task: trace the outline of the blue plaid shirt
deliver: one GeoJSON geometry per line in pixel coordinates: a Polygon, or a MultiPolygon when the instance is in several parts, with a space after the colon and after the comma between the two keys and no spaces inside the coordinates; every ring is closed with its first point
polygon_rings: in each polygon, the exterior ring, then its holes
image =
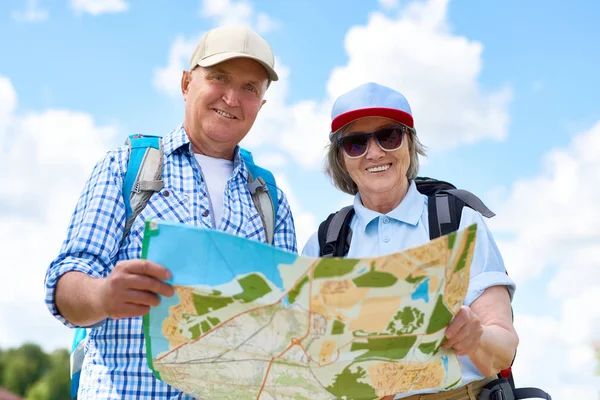
{"type": "MultiPolygon", "coordinates": [[[[52,314],[66,326],[75,327],[59,314],[53,299],[58,278],[69,271],[79,271],[96,278],[108,277],[116,263],[122,260],[140,258],[144,221],[149,218],[173,221],[211,228],[215,228],[206,184],[186,133],[181,126],[162,138],[164,153],[163,190],[153,195],[145,208],[134,222],[130,233],[120,245],[125,225],[125,206],[122,196],[122,188],[128,160],[128,150],[126,146],[111,151],[96,165],[82,193],[70,222],[66,239],[57,258],[49,266],[46,277],[46,304],[52,314]]],[[[117,320],[107,319],[95,326],[89,334],[81,375],[78,399],[180,399],[192,398],[154,378],[147,364],[141,317],[117,320]]],[[[256,241],[267,242],[262,222],[246,186],[248,172],[238,150],[234,158],[234,169],[225,189],[223,213],[217,229],[256,241]]],[[[275,246],[291,252],[297,252],[295,232],[291,210],[284,194],[278,188],[279,206],[274,237],[275,246]]]]}

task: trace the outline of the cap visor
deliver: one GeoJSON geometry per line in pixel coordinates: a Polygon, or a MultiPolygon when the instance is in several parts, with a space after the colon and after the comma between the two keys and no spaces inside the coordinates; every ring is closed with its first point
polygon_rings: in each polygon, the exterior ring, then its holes
{"type": "Polygon", "coordinates": [[[234,52],[225,52],[223,53],[215,54],[207,57],[199,61],[197,65],[204,67],[210,67],[231,59],[238,58],[248,58],[256,61],[262,65],[266,70],[268,74],[271,81],[278,81],[278,76],[274,69],[263,61],[256,57],[254,57],[244,53],[234,52]]]}
{"type": "Polygon", "coordinates": [[[335,132],[350,123],[356,120],[367,117],[381,117],[391,119],[399,122],[411,128],[414,128],[414,122],[411,115],[401,110],[388,108],[365,108],[346,112],[339,115],[332,120],[331,127],[331,132],[335,132]]]}

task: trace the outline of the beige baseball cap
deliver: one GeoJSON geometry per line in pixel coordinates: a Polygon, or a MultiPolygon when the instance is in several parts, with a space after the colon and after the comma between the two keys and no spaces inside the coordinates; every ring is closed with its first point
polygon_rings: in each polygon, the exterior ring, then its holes
{"type": "Polygon", "coordinates": [[[245,26],[225,26],[212,29],[203,36],[191,57],[190,64],[190,70],[194,69],[197,65],[203,67],[210,67],[230,59],[241,57],[253,59],[258,62],[266,69],[271,81],[278,81],[278,76],[274,69],[274,56],[270,46],[263,38],[251,29],[245,26]]]}

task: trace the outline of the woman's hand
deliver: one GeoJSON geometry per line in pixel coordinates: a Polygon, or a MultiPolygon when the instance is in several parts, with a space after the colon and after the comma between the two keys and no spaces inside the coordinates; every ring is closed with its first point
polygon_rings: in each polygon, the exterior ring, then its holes
{"type": "Polygon", "coordinates": [[[445,335],[447,340],[442,347],[445,349],[452,349],[457,355],[462,356],[472,353],[477,350],[481,342],[481,338],[483,333],[483,327],[480,319],[470,307],[463,305],[458,313],[449,325],[445,335]]]}

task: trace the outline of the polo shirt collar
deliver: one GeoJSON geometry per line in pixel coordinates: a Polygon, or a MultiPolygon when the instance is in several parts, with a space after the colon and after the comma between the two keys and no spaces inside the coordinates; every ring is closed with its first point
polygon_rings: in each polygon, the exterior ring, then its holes
{"type": "MultiPolygon", "coordinates": [[[[408,191],[405,196],[397,207],[385,215],[388,217],[407,224],[415,226],[418,224],[424,209],[426,197],[420,193],[417,189],[415,182],[411,179],[408,191]]],[[[381,213],[367,208],[363,205],[360,197],[360,193],[357,193],[354,199],[354,209],[356,214],[359,219],[360,224],[365,230],[369,223],[382,215],[381,213]]]]}

